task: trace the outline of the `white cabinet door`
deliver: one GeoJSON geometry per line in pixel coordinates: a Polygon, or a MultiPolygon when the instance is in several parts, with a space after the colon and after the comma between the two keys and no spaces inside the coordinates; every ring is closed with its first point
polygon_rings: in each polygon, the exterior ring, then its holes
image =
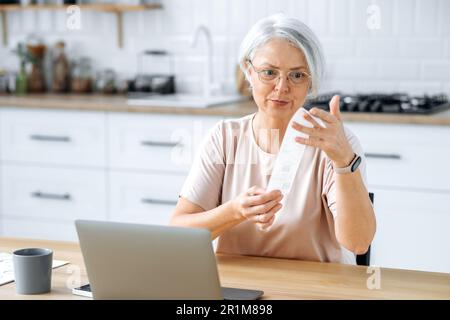
{"type": "Polygon", "coordinates": [[[1,109],[0,142],[2,150],[1,159],[6,161],[66,165],[105,166],[105,135],[106,131],[105,124],[105,114],[98,112],[84,112],[45,110],[1,109]]]}
{"type": "Polygon", "coordinates": [[[386,267],[450,273],[450,209],[449,205],[450,193],[429,193],[404,190],[389,190],[373,189],[375,196],[375,210],[377,218],[377,231],[372,245],[371,264],[386,267]]]}
{"type": "Polygon", "coordinates": [[[116,113],[108,114],[109,124],[109,166],[113,168],[128,169],[140,169],[158,172],[164,171],[169,172],[186,173],[189,169],[196,151],[205,134],[221,119],[217,117],[165,115],[143,115],[116,113]]]}
{"type": "Polygon", "coordinates": [[[440,126],[401,125],[360,123],[347,123],[346,125],[357,135],[360,140],[367,157],[367,169],[369,186],[392,186],[415,189],[444,190],[450,191],[450,135],[450,127],[440,126]]]}
{"type": "Polygon", "coordinates": [[[178,195],[186,176],[173,174],[149,174],[139,173],[117,172],[112,171],[109,176],[110,220],[117,221],[138,223],[168,225],[169,220],[178,199],[178,195]]]}
{"type": "Polygon", "coordinates": [[[375,210],[377,218],[377,231],[372,247],[371,264],[387,267],[444,272],[450,272],[450,234],[447,230],[450,226],[450,211],[448,204],[450,195],[450,126],[435,126],[399,124],[359,123],[345,123],[359,138],[367,157],[367,167],[369,191],[375,193],[375,210]]]}
{"type": "MultiPolygon", "coordinates": [[[[74,230],[71,226],[75,219],[83,218],[87,219],[106,220],[105,203],[105,193],[106,187],[104,171],[72,169],[49,168],[29,166],[11,165],[2,165],[1,170],[1,216],[2,220],[20,220],[24,221],[22,230],[19,223],[12,227],[14,231],[6,229],[8,224],[3,228],[4,235],[27,236],[30,226],[35,222],[42,226],[46,223],[51,226],[59,223],[68,226],[70,230],[74,230]]],[[[47,228],[48,232],[41,235],[45,238],[54,239],[60,234],[61,230],[51,228],[47,228]]]]}

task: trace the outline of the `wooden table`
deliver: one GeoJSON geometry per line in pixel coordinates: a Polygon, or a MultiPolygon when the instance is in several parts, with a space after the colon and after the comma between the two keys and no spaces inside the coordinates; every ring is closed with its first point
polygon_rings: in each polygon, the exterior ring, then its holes
{"type": "MultiPolygon", "coordinates": [[[[391,269],[383,268],[379,269],[381,289],[369,289],[367,285],[369,277],[375,277],[374,273],[368,272],[367,267],[336,264],[256,257],[225,255],[219,254],[217,258],[219,271],[222,285],[235,287],[261,289],[265,292],[264,299],[450,299],[450,274],[391,269]]],[[[53,270],[52,289],[51,293],[42,295],[16,295],[14,282],[0,286],[0,299],[88,299],[71,294],[71,289],[80,275],[82,284],[87,283],[87,277],[81,252],[78,243],[5,238],[0,238],[0,252],[11,252],[18,248],[31,247],[46,247],[54,250],[54,259],[70,261],[70,264],[53,270]]]]}

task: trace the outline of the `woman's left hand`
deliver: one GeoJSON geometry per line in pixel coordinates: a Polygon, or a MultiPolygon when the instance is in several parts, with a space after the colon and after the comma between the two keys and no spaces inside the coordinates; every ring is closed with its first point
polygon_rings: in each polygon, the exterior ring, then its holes
{"type": "Polygon", "coordinates": [[[329,104],[330,108],[330,113],[317,108],[311,108],[310,113],[314,116],[321,119],[324,123],[326,127],[324,128],[317,123],[311,116],[305,114],[304,118],[314,126],[311,128],[307,127],[295,122],[292,123],[292,127],[296,130],[309,135],[308,139],[300,137],[295,138],[296,142],[302,144],[319,148],[324,151],[332,162],[334,166],[339,168],[348,166],[354,157],[354,153],[346,137],[340,112],[339,101],[339,95],[334,95],[329,104]]]}

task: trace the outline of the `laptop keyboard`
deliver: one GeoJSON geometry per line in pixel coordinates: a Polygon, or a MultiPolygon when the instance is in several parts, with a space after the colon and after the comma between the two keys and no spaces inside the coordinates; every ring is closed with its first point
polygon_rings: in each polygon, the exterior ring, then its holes
{"type": "MultiPolygon", "coordinates": [[[[224,298],[224,300],[255,300],[259,298],[263,295],[263,292],[259,290],[240,289],[236,288],[225,287],[221,287],[222,291],[222,295],[224,298]]],[[[87,293],[91,293],[91,289],[90,284],[86,284],[76,289],[79,291],[82,291],[87,293]]]]}

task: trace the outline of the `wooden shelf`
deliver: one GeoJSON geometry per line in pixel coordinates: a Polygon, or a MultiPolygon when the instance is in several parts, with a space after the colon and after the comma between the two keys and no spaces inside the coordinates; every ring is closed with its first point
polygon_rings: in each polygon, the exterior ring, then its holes
{"type": "MultiPolygon", "coordinates": [[[[117,29],[118,45],[121,49],[123,46],[123,19],[122,14],[125,12],[132,12],[149,10],[162,9],[162,4],[125,5],[121,4],[81,4],[77,5],[81,10],[114,13],[116,14],[117,24],[117,29]]],[[[4,4],[0,6],[0,15],[2,19],[2,28],[3,44],[6,48],[8,44],[7,15],[8,12],[29,10],[65,10],[72,5],[54,5],[56,4],[30,5],[4,4]]]]}
{"type": "MultiPolygon", "coordinates": [[[[82,10],[113,12],[139,11],[149,10],[154,9],[158,9],[162,8],[162,4],[152,4],[132,5],[110,4],[81,4],[77,6],[82,10]]],[[[63,10],[67,9],[71,5],[42,4],[44,5],[25,5],[7,4],[5,5],[0,5],[0,11],[10,11],[33,10],[63,10]]]]}

